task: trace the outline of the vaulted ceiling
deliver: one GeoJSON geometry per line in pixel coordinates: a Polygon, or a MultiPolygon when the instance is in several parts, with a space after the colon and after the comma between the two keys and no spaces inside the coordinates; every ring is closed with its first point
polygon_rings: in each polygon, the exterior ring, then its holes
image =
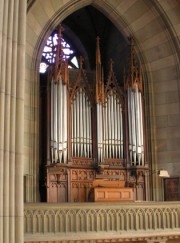
{"type": "Polygon", "coordinates": [[[126,63],[128,52],[128,43],[127,41],[120,32],[106,16],[95,8],[91,6],[87,6],[77,11],[65,18],[62,24],[64,28],[64,36],[66,39],[74,48],[77,53],[77,56],[83,56],[85,63],[85,68],[88,69],[94,70],[96,62],[95,58],[96,52],[96,39],[98,35],[100,38],[100,42],[101,56],[102,64],[104,68],[105,74],[108,72],[108,64],[110,59],[112,59],[114,63],[114,70],[119,81],[122,82],[122,74],[124,67],[126,63]]]}

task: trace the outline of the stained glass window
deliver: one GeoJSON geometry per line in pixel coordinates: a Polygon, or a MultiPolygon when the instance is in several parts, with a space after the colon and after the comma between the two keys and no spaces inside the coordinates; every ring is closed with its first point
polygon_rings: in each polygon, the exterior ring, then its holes
{"type": "MultiPolygon", "coordinates": [[[[40,73],[45,73],[47,70],[48,66],[54,63],[55,63],[56,54],[58,42],[58,35],[57,33],[53,33],[52,35],[48,37],[47,41],[42,53],[42,58],[39,69],[40,73]]],[[[64,38],[62,38],[62,42],[63,58],[68,59],[68,67],[71,68],[79,68],[79,66],[77,58],[74,51],[70,45],[66,42],[64,38]]]]}

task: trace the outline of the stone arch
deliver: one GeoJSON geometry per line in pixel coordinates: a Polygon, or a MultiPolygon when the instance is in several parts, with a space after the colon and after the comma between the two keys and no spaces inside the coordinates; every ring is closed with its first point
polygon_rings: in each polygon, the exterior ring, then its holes
{"type": "MultiPolygon", "coordinates": [[[[138,49],[138,53],[142,61],[148,80],[148,85],[147,92],[150,98],[148,102],[152,126],[149,128],[153,131],[152,144],[153,167],[155,168],[158,161],[168,169],[165,163],[172,162],[174,156],[178,156],[178,148],[172,155],[171,151],[165,151],[168,146],[172,148],[174,143],[174,139],[170,137],[166,137],[165,133],[170,131],[168,124],[169,113],[178,119],[180,111],[179,104],[179,74],[178,59],[174,50],[177,50],[177,46],[178,42],[176,37],[177,29],[176,25],[177,19],[173,18],[172,12],[176,5],[176,1],[171,1],[171,5],[164,1],[158,5],[154,2],[147,0],[139,1],[135,0],[121,1],[109,0],[105,1],[97,0],[81,0],[73,2],[69,0],[61,1],[49,0],[31,1],[27,15],[26,67],[25,116],[25,174],[33,175],[32,180],[30,177],[30,189],[28,197],[30,201],[38,201],[38,173],[37,164],[39,163],[38,152],[38,139],[39,135],[38,126],[38,106],[39,108],[38,100],[39,76],[38,71],[41,55],[45,40],[58,23],[75,11],[87,5],[91,4],[106,15],[125,36],[131,34],[135,39],[138,49]],[[164,131],[160,135],[157,131],[158,127],[162,127],[164,119],[166,120],[164,131]],[[164,18],[172,22],[174,27],[173,32],[171,27],[164,22],[164,18]],[[169,92],[168,85],[169,80],[171,82],[170,87],[172,93],[166,94],[169,92]],[[175,100],[171,103],[167,102],[168,97],[175,100]],[[172,96],[176,94],[176,99],[172,96]],[[173,33],[173,37],[169,35],[173,33]]],[[[175,124],[175,128],[180,125],[175,124]]],[[[180,141],[180,133],[178,138],[180,141]]]]}

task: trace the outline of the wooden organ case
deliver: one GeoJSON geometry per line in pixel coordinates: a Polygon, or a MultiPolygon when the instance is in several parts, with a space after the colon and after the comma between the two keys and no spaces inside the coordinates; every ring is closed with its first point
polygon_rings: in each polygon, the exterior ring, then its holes
{"type": "Polygon", "coordinates": [[[135,60],[135,53],[132,40],[130,45],[129,68],[126,75],[124,73],[124,88],[120,87],[114,73],[112,60],[110,61],[108,77],[106,83],[102,72],[99,39],[97,37],[96,64],[96,71],[92,72],[88,72],[83,69],[83,61],[80,57],[80,67],[76,70],[68,70],[67,61],[62,59],[60,35],[57,51],[56,63],[51,68],[49,72],[47,91],[47,161],[46,167],[47,171],[47,202],[86,202],[90,201],[90,194],[92,191],[94,181],[98,178],[109,182],[113,185],[112,181],[121,181],[128,188],[133,188],[130,200],[149,200],[148,166],[146,156],[144,116],[142,78],[141,71],[135,60]]]}

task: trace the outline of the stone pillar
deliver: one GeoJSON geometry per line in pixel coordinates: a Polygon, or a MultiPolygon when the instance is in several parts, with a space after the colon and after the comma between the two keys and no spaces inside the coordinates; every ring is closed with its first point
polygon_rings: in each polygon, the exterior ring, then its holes
{"type": "Polygon", "coordinates": [[[0,0],[0,120],[1,118],[0,125],[0,242],[7,243],[24,243],[23,226],[23,169],[24,129],[24,95],[25,73],[25,48],[26,26],[26,1],[22,0],[0,0]]]}

